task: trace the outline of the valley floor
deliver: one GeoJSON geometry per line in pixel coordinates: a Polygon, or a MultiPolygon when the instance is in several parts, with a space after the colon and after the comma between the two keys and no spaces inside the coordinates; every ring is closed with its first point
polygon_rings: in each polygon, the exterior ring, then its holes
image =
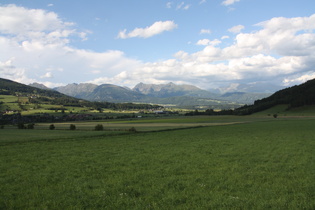
{"type": "Polygon", "coordinates": [[[262,116],[237,117],[233,116],[189,117],[108,122],[84,122],[76,124],[77,130],[68,130],[70,123],[55,124],[57,130],[48,130],[48,124],[35,125],[35,129],[29,130],[7,126],[0,130],[0,209],[175,209],[315,209],[315,163],[315,133],[314,129],[315,118],[306,117],[302,118],[289,117],[277,118],[262,116]],[[96,123],[102,123],[107,130],[101,131],[92,131],[96,123]],[[125,131],[131,127],[136,127],[138,132],[125,131]]]}

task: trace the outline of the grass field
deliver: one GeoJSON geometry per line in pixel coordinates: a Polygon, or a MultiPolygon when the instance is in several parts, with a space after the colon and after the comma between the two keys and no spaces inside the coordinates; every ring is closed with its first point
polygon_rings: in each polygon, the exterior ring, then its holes
{"type": "Polygon", "coordinates": [[[0,130],[0,209],[315,209],[315,140],[314,119],[299,118],[235,117],[192,117],[191,118],[129,121],[118,121],[110,125],[138,126],[140,131],[146,123],[155,132],[142,132],[132,133],[117,131],[65,130],[69,124],[56,124],[57,130],[48,130],[43,127],[32,130],[4,129],[0,130]],[[177,130],[159,131],[158,124],[162,127],[163,123],[182,125],[205,126],[177,130]],[[226,124],[230,122],[238,124],[226,124]]]}
{"type": "Polygon", "coordinates": [[[253,116],[273,116],[271,115],[276,114],[280,117],[289,116],[301,116],[305,117],[310,116],[315,116],[315,107],[314,105],[304,106],[296,108],[288,109],[288,105],[284,104],[280,105],[277,105],[269,109],[253,114],[253,116]]]}

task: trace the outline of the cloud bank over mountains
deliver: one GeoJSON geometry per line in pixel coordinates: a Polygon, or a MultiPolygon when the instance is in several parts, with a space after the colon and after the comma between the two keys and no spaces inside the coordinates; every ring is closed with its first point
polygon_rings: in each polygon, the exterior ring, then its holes
{"type": "MultiPolygon", "coordinates": [[[[118,85],[131,87],[140,82],[158,84],[172,82],[179,84],[193,84],[203,88],[215,88],[228,85],[233,83],[268,82],[285,85],[300,83],[315,77],[315,14],[307,17],[297,17],[293,18],[277,17],[255,24],[256,31],[243,32],[248,26],[239,25],[226,29],[226,36],[214,39],[201,39],[195,44],[202,48],[192,53],[182,50],[175,52],[173,57],[152,62],[145,62],[138,58],[133,58],[127,55],[122,51],[113,49],[102,52],[96,52],[89,49],[80,49],[73,46],[71,42],[78,41],[83,42],[90,37],[88,32],[79,30],[75,23],[64,21],[58,14],[40,9],[29,9],[13,5],[0,6],[0,73],[1,77],[24,83],[40,82],[50,87],[58,86],[75,82],[89,82],[97,84],[109,83],[118,85]],[[233,39],[232,45],[224,41],[233,39]]],[[[129,32],[125,29],[119,32],[116,39],[141,38],[148,38],[174,30],[181,26],[172,21],[157,21],[146,27],[133,29],[129,32]]],[[[195,34],[210,35],[212,30],[200,28],[195,34]]],[[[230,5],[239,1],[235,0],[227,0],[221,4],[230,5]]],[[[186,6],[181,4],[180,8],[186,6]]]]}

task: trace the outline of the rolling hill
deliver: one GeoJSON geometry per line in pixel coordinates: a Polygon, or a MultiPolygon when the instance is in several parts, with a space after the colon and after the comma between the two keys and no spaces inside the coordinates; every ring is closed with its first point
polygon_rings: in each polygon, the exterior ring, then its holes
{"type": "Polygon", "coordinates": [[[41,88],[34,87],[9,80],[0,78],[0,95],[35,95],[48,98],[50,97],[55,99],[57,98],[61,98],[74,99],[74,98],[50,89],[47,89],[45,86],[41,85],[41,88]]]}

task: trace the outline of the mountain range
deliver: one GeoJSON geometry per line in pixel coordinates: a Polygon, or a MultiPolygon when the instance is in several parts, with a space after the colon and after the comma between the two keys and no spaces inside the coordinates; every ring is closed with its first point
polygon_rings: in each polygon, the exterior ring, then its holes
{"type": "MultiPolygon", "coordinates": [[[[214,93],[206,90],[201,89],[195,86],[186,84],[178,85],[173,83],[161,84],[149,84],[139,83],[132,89],[111,84],[106,84],[98,85],[87,83],[82,83],[78,84],[74,83],[69,85],[53,88],[59,92],[74,97],[91,101],[124,103],[122,102],[145,103],[160,104],[164,106],[172,106],[192,108],[198,106],[209,106],[212,108],[235,108],[245,104],[253,104],[255,100],[261,99],[271,95],[271,93],[260,93],[238,92],[231,92],[223,94],[214,93]]],[[[35,83],[29,85],[40,88],[44,88],[43,85],[35,83]]]]}
{"type": "MultiPolygon", "coordinates": [[[[191,85],[177,85],[170,83],[163,85],[151,85],[140,83],[132,89],[111,85],[75,84],[71,84],[60,88],[64,88],[63,91],[68,91],[67,94],[63,94],[39,84],[32,84],[33,87],[8,80],[0,78],[0,95],[11,95],[15,97],[28,96],[29,103],[36,104],[44,104],[70,106],[104,108],[113,108],[118,107],[121,109],[124,105],[127,109],[130,104],[133,108],[138,105],[143,107],[148,104],[115,103],[105,102],[91,102],[67,96],[69,94],[76,94],[82,97],[85,95],[95,99],[114,99],[108,96],[115,96],[115,100],[125,100],[128,98],[133,101],[157,100],[165,104],[171,100],[176,104],[182,104],[186,105],[193,102],[197,102],[199,107],[203,103],[208,104],[206,108],[211,108],[216,105],[222,108],[228,108],[228,106],[237,105],[236,103],[207,98],[199,98],[195,96],[206,96],[202,94],[212,94],[191,85]],[[154,97],[156,95],[161,97],[154,97]],[[164,90],[164,95],[162,90],[164,90]]],[[[235,109],[233,114],[249,114],[265,110],[278,105],[287,105],[288,109],[315,104],[315,78],[302,84],[290,87],[280,90],[269,96],[257,100],[251,105],[245,105],[235,109]]],[[[238,99],[246,93],[227,93],[219,96],[225,98],[238,96],[238,99]]],[[[0,101],[0,105],[5,109],[4,104],[11,105],[4,101],[0,101]]],[[[26,106],[33,106],[26,103],[26,106]]],[[[18,104],[20,107],[22,104],[18,104]]]]}
{"type": "Polygon", "coordinates": [[[68,107],[84,107],[85,109],[98,110],[106,108],[113,109],[136,109],[134,108],[143,109],[148,109],[159,108],[160,106],[153,105],[147,104],[115,103],[107,102],[93,102],[86,100],[79,99],[75,97],[70,96],[48,88],[42,85],[37,83],[32,85],[33,86],[23,84],[6,79],[0,78],[0,95],[3,95],[0,98],[0,112],[8,110],[13,111],[13,110],[18,111],[38,109],[43,105],[47,108],[52,109],[61,109],[65,110],[70,108],[68,107]],[[9,98],[9,102],[6,96],[14,96],[9,98]]]}

